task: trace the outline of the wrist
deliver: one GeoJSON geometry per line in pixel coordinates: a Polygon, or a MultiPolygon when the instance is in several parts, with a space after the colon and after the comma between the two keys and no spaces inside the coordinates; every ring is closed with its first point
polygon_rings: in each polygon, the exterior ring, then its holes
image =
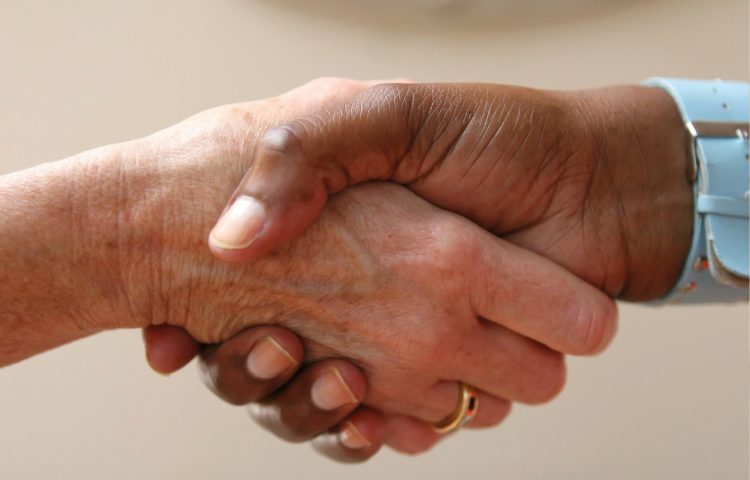
{"type": "MultiPolygon", "coordinates": [[[[223,292],[216,292],[210,281],[220,269],[207,248],[208,233],[247,168],[243,163],[249,156],[258,128],[227,128],[244,109],[215,109],[195,116],[179,124],[141,139],[95,150],[84,155],[81,160],[90,172],[87,194],[76,208],[84,221],[85,234],[80,241],[91,257],[109,270],[108,287],[112,294],[107,307],[117,314],[110,315],[106,328],[128,328],[167,324],[185,327],[203,341],[217,340],[220,334],[205,336],[191,327],[195,317],[207,317],[216,322],[216,330],[222,326],[218,320],[224,312],[200,313],[223,296],[223,292]]],[[[245,297],[251,296],[251,292],[243,291],[245,297]]]]}
{"type": "Polygon", "coordinates": [[[198,172],[185,172],[180,157],[181,152],[166,151],[163,145],[169,145],[169,141],[157,141],[150,137],[141,139],[94,150],[83,155],[79,160],[88,174],[83,181],[87,192],[76,207],[81,224],[78,242],[92,263],[108,273],[102,280],[102,288],[108,290],[107,305],[111,315],[101,319],[103,328],[141,328],[152,325],[171,324],[182,325],[171,317],[175,311],[180,311],[179,298],[171,288],[179,271],[167,252],[183,252],[196,249],[196,245],[202,243],[196,223],[201,216],[199,208],[187,215],[183,208],[189,201],[192,182],[184,182],[185,178],[205,179],[198,172]]]}
{"type": "Polygon", "coordinates": [[[91,222],[83,205],[91,201],[90,185],[96,183],[91,177],[91,163],[83,161],[84,155],[46,164],[0,177],[0,203],[2,207],[2,220],[0,227],[0,305],[0,364],[11,363],[26,357],[113,326],[119,321],[112,306],[117,292],[111,291],[114,275],[110,266],[102,263],[88,245],[93,243],[89,237],[94,234],[88,227],[91,222]]]}
{"type": "Polygon", "coordinates": [[[679,114],[672,99],[663,91],[641,87],[617,87],[583,93],[590,114],[586,118],[598,152],[593,182],[599,187],[592,190],[591,204],[600,203],[611,229],[618,233],[613,240],[619,244],[619,255],[624,259],[622,283],[616,294],[619,298],[635,301],[644,301],[659,298],[667,293],[678,279],[691,244],[693,223],[693,191],[690,179],[690,156],[688,138],[679,114]]]}
{"type": "MultiPolygon", "coordinates": [[[[118,299],[118,309],[124,316],[119,327],[138,327],[167,324],[184,327],[193,332],[194,317],[202,317],[201,309],[223,294],[212,290],[211,282],[218,265],[206,246],[209,229],[220,215],[224,203],[241,179],[245,168],[237,168],[236,154],[232,149],[241,142],[215,134],[212,122],[198,122],[199,128],[184,128],[181,124],[139,140],[120,145],[119,154],[111,159],[112,163],[102,167],[97,195],[107,200],[91,207],[97,213],[100,209],[118,213],[107,222],[92,227],[97,233],[94,238],[101,250],[108,243],[108,248],[96,257],[110,257],[109,262],[116,263],[118,299]]],[[[220,326],[219,313],[206,315],[220,326]]],[[[207,339],[196,334],[203,342],[207,339]]]]}
{"type": "MultiPolygon", "coordinates": [[[[133,236],[139,225],[137,213],[131,207],[134,199],[141,199],[145,193],[133,182],[126,166],[131,159],[140,160],[142,156],[141,141],[131,141],[97,148],[63,161],[67,163],[70,170],[76,170],[71,176],[76,182],[70,187],[78,193],[71,197],[70,209],[73,213],[70,223],[72,240],[81,258],[76,260],[76,268],[96,285],[96,293],[87,292],[85,301],[92,306],[91,321],[100,329],[131,328],[145,327],[149,324],[142,315],[136,315],[130,294],[131,282],[129,268],[136,260],[138,245],[134,244],[133,236]]],[[[148,162],[144,162],[140,169],[149,170],[148,162]]]]}

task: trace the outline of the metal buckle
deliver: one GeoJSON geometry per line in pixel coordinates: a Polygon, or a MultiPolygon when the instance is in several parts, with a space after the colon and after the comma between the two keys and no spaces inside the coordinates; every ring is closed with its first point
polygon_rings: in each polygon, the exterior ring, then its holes
{"type": "Polygon", "coordinates": [[[686,127],[693,138],[701,137],[716,138],[730,138],[735,137],[741,139],[748,139],[749,133],[748,123],[740,122],[722,122],[702,121],[686,122],[686,127]]]}
{"type": "Polygon", "coordinates": [[[690,122],[686,122],[685,126],[692,138],[691,144],[692,154],[692,170],[690,173],[690,178],[692,182],[696,182],[698,174],[697,141],[700,138],[737,138],[743,140],[748,140],[750,134],[748,123],[742,122],[725,122],[703,121],[694,121],[690,122]]]}

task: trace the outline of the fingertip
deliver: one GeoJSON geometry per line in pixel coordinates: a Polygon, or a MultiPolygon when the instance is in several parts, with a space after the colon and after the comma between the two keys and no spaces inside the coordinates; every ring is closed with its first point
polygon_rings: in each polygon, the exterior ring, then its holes
{"type": "MultiPolygon", "coordinates": [[[[262,218],[245,219],[231,212],[233,206],[224,213],[210,233],[207,241],[209,249],[216,258],[229,263],[249,263],[279,249],[303,235],[319,218],[326,204],[328,197],[327,189],[323,183],[310,188],[308,194],[301,194],[307,187],[301,186],[295,187],[295,181],[288,180],[289,185],[279,185],[273,197],[264,201],[262,218]],[[246,220],[251,225],[241,224],[246,220]],[[235,220],[240,226],[234,225],[235,220]]],[[[241,195],[237,201],[248,203],[244,199],[252,197],[241,195]]],[[[261,192],[255,192],[260,196],[266,196],[261,192]]],[[[246,184],[241,189],[250,188],[246,184]]]]}
{"type": "Polygon", "coordinates": [[[382,413],[376,411],[365,407],[361,407],[349,416],[339,433],[341,443],[347,448],[352,449],[379,447],[383,442],[385,438],[385,422],[382,413]],[[349,440],[361,437],[361,441],[366,441],[367,445],[349,440]]]}
{"type": "Polygon", "coordinates": [[[383,417],[381,413],[367,408],[361,407],[340,423],[338,427],[326,433],[317,436],[313,441],[313,447],[320,453],[330,458],[343,463],[358,463],[368,460],[378,452],[382,446],[385,438],[385,429],[383,417]]]}
{"type": "Polygon", "coordinates": [[[166,375],[174,372],[184,367],[198,354],[200,346],[185,330],[179,327],[168,325],[160,325],[158,326],[150,326],[143,329],[143,337],[147,362],[151,368],[159,374],[166,375]]]}
{"type": "Polygon", "coordinates": [[[243,405],[261,399],[281,386],[297,372],[304,355],[304,348],[299,338],[291,331],[275,326],[261,326],[244,330],[219,345],[206,350],[202,354],[201,370],[204,383],[221,398],[234,405],[243,405]]]}
{"type": "Polygon", "coordinates": [[[520,403],[531,405],[540,405],[550,402],[561,394],[567,380],[567,368],[565,355],[543,346],[539,346],[545,353],[541,356],[536,357],[537,369],[532,380],[527,383],[525,388],[519,392],[514,400],[520,403]]]}
{"type": "Polygon", "coordinates": [[[366,392],[366,381],[363,374],[355,366],[343,361],[332,360],[327,362],[322,362],[315,366],[314,379],[310,393],[312,402],[317,408],[323,411],[333,411],[345,408],[352,408],[361,402],[366,392]]]}
{"type": "Polygon", "coordinates": [[[336,360],[333,364],[333,366],[340,374],[342,378],[347,385],[357,402],[361,402],[366,394],[367,388],[367,381],[363,372],[355,365],[346,361],[340,360],[342,361],[336,360]]]}
{"type": "Polygon", "coordinates": [[[597,346],[593,349],[592,353],[597,354],[602,352],[610,345],[617,333],[619,325],[619,310],[616,301],[610,298],[605,296],[606,297],[601,306],[601,320],[604,324],[603,332],[601,340],[597,346]]]}
{"type": "Polygon", "coordinates": [[[299,367],[304,359],[304,346],[300,338],[292,331],[282,327],[271,325],[256,327],[253,330],[253,338],[258,339],[268,338],[275,342],[299,367]]]}
{"type": "Polygon", "coordinates": [[[572,308],[569,320],[571,325],[569,332],[572,337],[571,344],[575,346],[568,353],[587,356],[599,354],[607,348],[616,335],[618,324],[618,309],[615,301],[601,292],[583,297],[578,304],[572,308]]]}
{"type": "MultiPolygon", "coordinates": [[[[316,362],[301,371],[272,395],[249,407],[247,412],[260,425],[281,438],[293,442],[306,441],[316,437],[338,425],[360,407],[360,403],[365,393],[364,375],[358,372],[357,367],[339,359],[329,359],[316,362]]],[[[329,448],[333,445],[338,445],[337,437],[328,435],[325,440],[318,440],[329,448]]]]}
{"type": "Polygon", "coordinates": [[[266,227],[267,217],[264,205],[256,199],[247,195],[237,195],[222,214],[209,234],[208,241],[209,249],[219,258],[231,262],[248,261],[253,252],[253,245],[266,227]]]}
{"type": "Polygon", "coordinates": [[[247,370],[254,379],[261,381],[269,381],[287,375],[291,369],[297,370],[300,361],[296,359],[272,336],[266,336],[256,341],[246,358],[245,365],[247,370]]]}

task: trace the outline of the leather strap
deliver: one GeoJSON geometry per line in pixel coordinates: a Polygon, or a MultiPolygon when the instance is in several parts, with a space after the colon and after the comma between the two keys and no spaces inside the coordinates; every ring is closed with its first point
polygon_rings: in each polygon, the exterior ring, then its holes
{"type": "Polygon", "coordinates": [[[693,139],[693,164],[695,172],[695,222],[692,246],[679,279],[670,293],[662,300],[671,303],[702,303],[748,301],[748,275],[750,268],[750,225],[748,220],[750,209],[750,163],[748,155],[748,132],[750,92],[747,83],[716,80],[706,81],[666,78],[650,78],[643,85],[665,89],[672,96],[693,139]]]}

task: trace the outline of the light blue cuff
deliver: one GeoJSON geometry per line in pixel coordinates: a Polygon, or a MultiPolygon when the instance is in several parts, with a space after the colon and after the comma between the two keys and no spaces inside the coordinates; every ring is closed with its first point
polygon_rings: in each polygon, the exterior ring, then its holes
{"type": "Polygon", "coordinates": [[[750,268],[750,225],[748,219],[750,211],[750,165],[748,153],[748,133],[750,90],[747,83],[716,80],[707,81],[665,78],[650,78],[643,85],[665,89],[673,97],[692,138],[692,153],[695,176],[694,229],[692,245],[679,280],[671,291],[662,301],[669,303],[702,303],[746,301],[748,296],[748,272],[750,268]]]}

